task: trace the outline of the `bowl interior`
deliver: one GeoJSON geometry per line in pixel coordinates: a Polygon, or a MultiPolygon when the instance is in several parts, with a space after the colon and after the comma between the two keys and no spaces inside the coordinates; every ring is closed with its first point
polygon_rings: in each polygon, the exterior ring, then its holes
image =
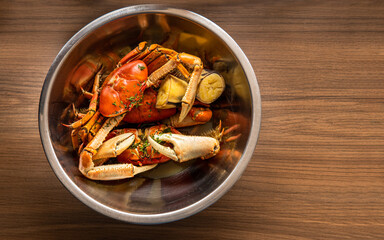
{"type": "MultiPolygon", "coordinates": [[[[174,15],[150,12],[134,15],[125,16],[103,24],[96,29],[82,36],[73,45],[54,70],[51,80],[51,88],[47,96],[48,112],[48,130],[54,152],[59,162],[61,168],[76,187],[99,204],[121,212],[140,215],[165,213],[180,210],[203,199],[210,194],[228,178],[240,160],[248,141],[253,118],[252,111],[253,106],[250,88],[244,71],[238,60],[226,43],[215,34],[206,28],[188,19],[174,15]],[[78,158],[72,149],[70,141],[70,131],[60,125],[63,121],[60,117],[64,110],[73,100],[73,94],[67,94],[69,83],[73,78],[73,71],[82,63],[90,59],[101,59],[101,56],[116,55],[120,57],[125,53],[136,46],[141,41],[163,44],[174,49],[179,52],[185,52],[199,56],[204,62],[205,67],[218,71],[224,76],[226,83],[226,90],[219,100],[211,106],[214,113],[213,121],[202,126],[187,129],[187,131],[202,131],[217,125],[220,119],[225,128],[237,125],[237,129],[230,134],[234,136],[240,134],[239,138],[235,141],[223,144],[221,152],[215,158],[204,161],[196,160],[180,164],[173,162],[166,163],[149,172],[141,174],[131,179],[115,181],[94,181],[83,177],[77,168],[78,158]]],[[[57,160],[49,158],[50,163],[57,160]]]]}

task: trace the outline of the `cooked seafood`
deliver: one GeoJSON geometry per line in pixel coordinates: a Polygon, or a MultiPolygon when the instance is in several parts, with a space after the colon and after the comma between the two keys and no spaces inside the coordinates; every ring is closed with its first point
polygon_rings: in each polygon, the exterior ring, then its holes
{"type": "MultiPolygon", "coordinates": [[[[92,91],[88,92],[83,89],[84,80],[90,77],[82,75],[79,79],[83,82],[76,85],[83,93],[72,105],[75,119],[73,123],[67,125],[63,124],[71,129],[72,147],[79,152],[79,170],[85,177],[96,180],[112,180],[130,178],[139,173],[152,169],[159,163],[171,160],[182,162],[198,158],[205,159],[215,156],[220,150],[220,142],[223,132],[220,123],[211,136],[192,136],[180,134],[174,127],[183,127],[206,123],[212,119],[212,112],[209,108],[209,104],[215,101],[223,92],[225,85],[224,79],[217,73],[203,69],[203,63],[198,57],[185,53],[178,53],[173,50],[154,44],[148,46],[146,42],[142,42],[118,62],[117,67],[104,78],[103,75],[105,70],[102,65],[98,66],[98,70],[93,82],[92,91]],[[137,128],[122,128],[120,122],[135,124],[152,123],[156,125],[143,130],[137,128]],[[86,112],[80,113],[77,109],[83,99],[89,102],[86,112]],[[104,164],[111,158],[115,159],[119,162],[115,164],[104,164]],[[200,106],[195,106],[196,94],[199,99],[200,106]],[[157,125],[161,120],[165,124],[157,125]]],[[[91,74],[96,71],[85,71],[84,74],[91,74]]]]}

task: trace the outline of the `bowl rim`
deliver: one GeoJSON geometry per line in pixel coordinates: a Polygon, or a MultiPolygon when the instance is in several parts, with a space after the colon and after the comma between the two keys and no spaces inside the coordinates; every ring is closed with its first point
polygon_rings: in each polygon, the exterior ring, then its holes
{"type": "Polygon", "coordinates": [[[40,136],[44,151],[48,161],[56,176],[65,187],[69,191],[79,200],[89,207],[100,213],[115,219],[131,223],[140,224],[157,224],[175,221],[191,216],[203,210],[218,200],[236,183],[243,173],[252,157],[259,135],[261,124],[261,98],[258,83],[253,69],[249,61],[244,53],[234,40],[220,27],[208,19],[198,14],[188,10],[174,8],[158,4],[144,4],[121,8],[103,15],[89,23],[80,30],[64,45],[55,58],[47,74],[41,91],[38,115],[40,136]],[[214,190],[206,196],[198,201],[183,208],[169,212],[152,214],[143,214],[129,213],[112,208],[97,201],[83,191],[71,180],[62,167],[55,153],[50,137],[48,119],[48,104],[54,79],[61,62],[76,43],[88,34],[107,23],[124,17],[137,15],[147,13],[158,13],[170,15],[186,19],[206,28],[218,36],[229,48],[238,60],[243,70],[248,81],[252,102],[252,118],[250,134],[246,146],[242,155],[234,169],[222,183],[214,190]]]}

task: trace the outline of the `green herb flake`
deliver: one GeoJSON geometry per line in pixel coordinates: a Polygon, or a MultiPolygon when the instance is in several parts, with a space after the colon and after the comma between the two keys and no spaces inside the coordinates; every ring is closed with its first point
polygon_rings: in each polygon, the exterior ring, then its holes
{"type": "Polygon", "coordinates": [[[165,128],[163,131],[163,133],[171,133],[171,128],[167,127],[169,128],[165,128]]]}
{"type": "Polygon", "coordinates": [[[134,148],[138,147],[139,143],[135,143],[133,144],[128,148],[131,149],[136,149],[134,148]]]}
{"type": "Polygon", "coordinates": [[[138,67],[142,72],[145,68],[145,66],[139,65],[138,64],[138,67]]]}

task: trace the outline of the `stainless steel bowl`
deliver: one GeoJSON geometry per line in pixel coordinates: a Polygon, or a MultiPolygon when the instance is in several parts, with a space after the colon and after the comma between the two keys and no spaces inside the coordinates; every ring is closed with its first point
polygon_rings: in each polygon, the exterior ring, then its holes
{"type": "Polygon", "coordinates": [[[261,102],[258,84],[252,67],[244,53],[230,36],[213,22],[199,15],[189,11],[171,8],[159,5],[139,5],[116,10],[95,20],[76,33],[63,47],[55,59],[46,77],[41,94],[39,110],[39,126],[42,143],[48,160],[57,177],[71,193],[88,206],[101,213],[113,218],[133,223],[154,224],[178,220],[194,214],[204,209],[216,201],[227,192],[240,177],[251,158],[258,138],[261,116],[261,102]],[[227,87],[224,94],[214,106],[214,121],[221,119],[225,128],[235,124],[241,125],[236,133],[242,136],[233,143],[224,145],[221,154],[207,161],[194,161],[184,164],[168,163],[151,172],[137,176],[132,179],[105,182],[86,179],[77,169],[77,158],[68,143],[69,131],[61,127],[60,115],[69,102],[63,91],[70,78],[70,74],[77,64],[90,56],[95,57],[122,49],[126,46],[134,46],[144,39],[157,44],[166,41],[171,42],[178,38],[177,51],[190,53],[200,56],[204,61],[206,66],[210,66],[224,75],[227,87]]]}

